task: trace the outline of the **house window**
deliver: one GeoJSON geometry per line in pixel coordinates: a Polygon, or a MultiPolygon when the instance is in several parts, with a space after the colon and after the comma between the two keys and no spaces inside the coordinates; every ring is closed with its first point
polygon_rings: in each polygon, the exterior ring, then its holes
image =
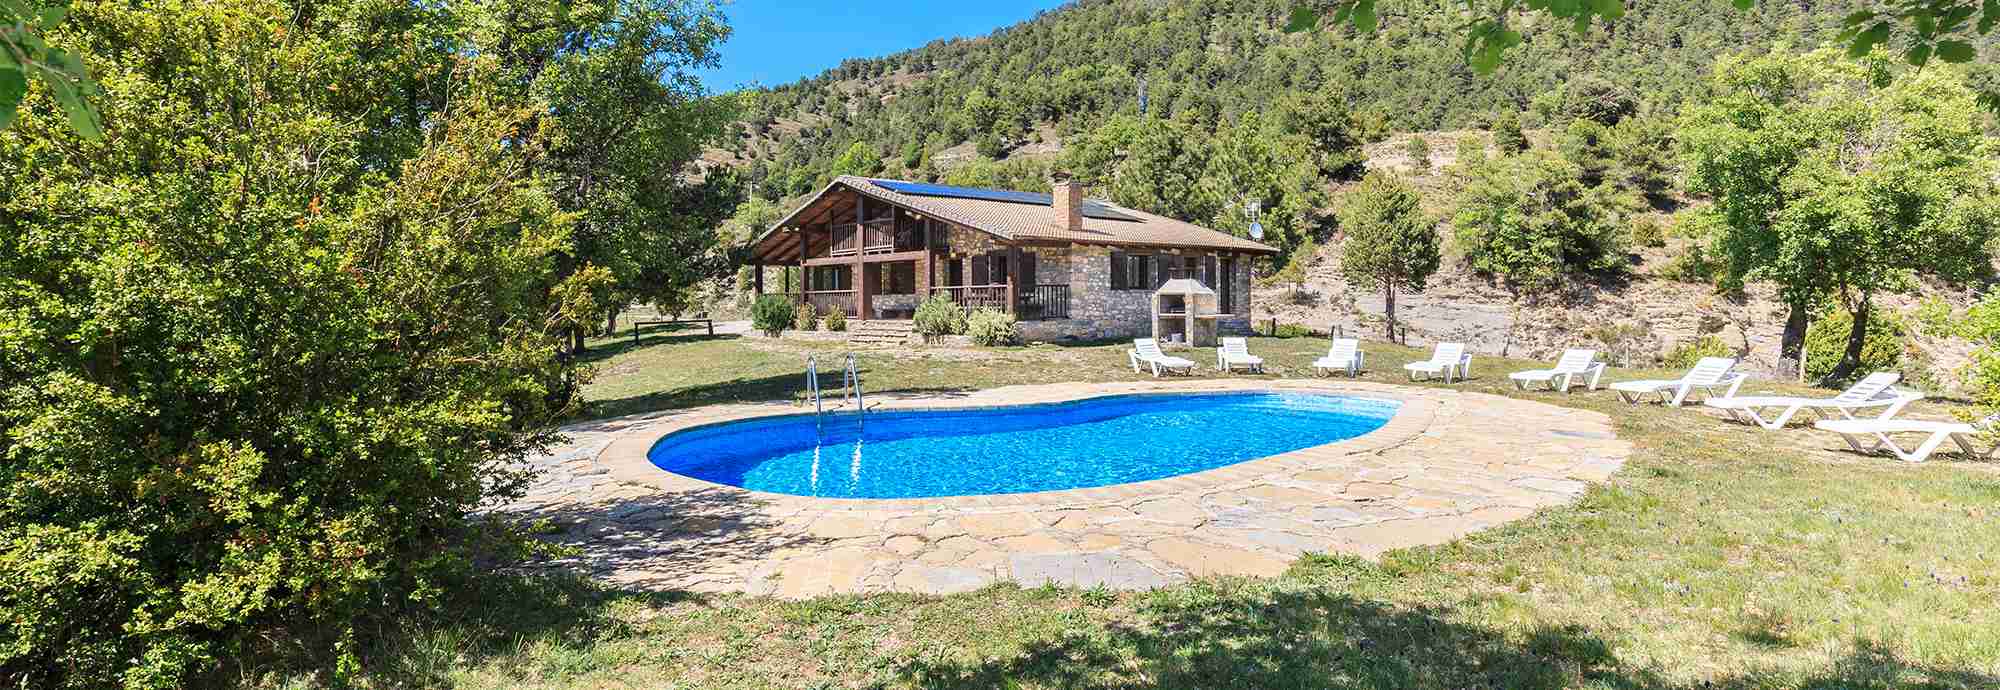
{"type": "Polygon", "coordinates": [[[824,291],[847,290],[851,289],[850,267],[844,266],[823,266],[810,268],[809,282],[811,291],[824,291]]]}
{"type": "Polygon", "coordinates": [[[915,294],[914,263],[908,262],[898,262],[886,265],[886,276],[883,282],[884,287],[883,294],[898,295],[915,294]]]}
{"type": "Polygon", "coordinates": [[[1111,290],[1151,290],[1158,286],[1151,280],[1155,275],[1163,277],[1165,270],[1153,271],[1153,257],[1149,255],[1112,252],[1110,260],[1111,268],[1111,290]]]}

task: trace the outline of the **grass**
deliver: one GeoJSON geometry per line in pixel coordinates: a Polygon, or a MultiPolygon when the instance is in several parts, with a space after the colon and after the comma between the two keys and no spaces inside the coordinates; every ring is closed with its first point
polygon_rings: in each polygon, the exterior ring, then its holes
{"type": "MultiPolygon", "coordinates": [[[[840,596],[793,602],[744,597],[616,591],[583,580],[491,576],[464,593],[453,618],[417,621],[386,636],[359,683],[373,687],[560,688],[666,687],[1169,688],[1663,688],[2000,687],[2000,476],[1994,463],[1950,460],[1915,466],[1836,451],[1838,437],[1798,430],[1775,433],[1729,424],[1697,410],[1624,407],[1608,394],[1515,394],[1502,373],[1530,363],[1481,357],[1466,388],[1606,411],[1638,450],[1624,471],[1577,502],[1446,545],[1389,552],[1377,563],[1336,555],[1310,555],[1276,580],[1213,578],[1146,593],[1000,586],[956,596],[840,596]]],[[[679,336],[600,344],[590,416],[797,394],[804,354],[836,355],[839,348],[789,342],[679,336]]],[[[952,390],[1036,382],[1133,379],[1119,346],[1005,348],[991,351],[865,351],[860,358],[871,391],[952,390]]],[[[1323,339],[1254,339],[1276,376],[1298,376],[1325,347],[1323,339]]],[[[1400,380],[1400,364],[1424,353],[1371,342],[1369,380],[1400,380]]],[[[250,685],[311,687],[319,678],[258,679],[250,685]]],[[[1915,413],[1942,416],[1951,410],[1931,403],[1915,413]]]]}

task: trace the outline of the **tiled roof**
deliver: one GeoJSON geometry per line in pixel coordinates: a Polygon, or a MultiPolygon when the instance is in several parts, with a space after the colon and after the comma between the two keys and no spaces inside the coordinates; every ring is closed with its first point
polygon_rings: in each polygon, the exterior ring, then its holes
{"type": "MultiPolygon", "coordinates": [[[[813,200],[838,187],[850,188],[869,197],[896,204],[918,212],[992,234],[1004,240],[1023,241],[1048,240],[1091,244],[1198,248],[1255,253],[1276,253],[1277,249],[1261,243],[1165,217],[1095,199],[1090,201],[1137,220],[1120,220],[1085,216],[1081,231],[1068,230],[1054,206],[985,199],[909,194],[900,193],[876,182],[901,182],[843,175],[813,200]]],[[[810,201],[771,230],[791,224],[798,213],[814,205],[810,201]]]]}

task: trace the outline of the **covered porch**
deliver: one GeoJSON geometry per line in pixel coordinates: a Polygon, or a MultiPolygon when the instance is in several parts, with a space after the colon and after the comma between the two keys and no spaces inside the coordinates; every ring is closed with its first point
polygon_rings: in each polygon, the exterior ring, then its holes
{"type": "Polygon", "coordinates": [[[1037,254],[978,230],[916,212],[835,183],[759,239],[751,248],[752,286],[757,295],[780,294],[823,313],[837,309],[854,319],[909,320],[925,295],[946,294],[968,312],[983,308],[1005,311],[1024,321],[1069,318],[1069,284],[1037,284],[1037,254]],[[766,267],[795,269],[780,272],[782,284],[767,285],[766,267]]]}

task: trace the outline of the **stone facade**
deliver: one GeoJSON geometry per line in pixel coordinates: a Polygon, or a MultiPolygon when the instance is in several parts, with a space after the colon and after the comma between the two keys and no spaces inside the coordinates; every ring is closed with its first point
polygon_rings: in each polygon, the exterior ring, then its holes
{"type": "MultiPolygon", "coordinates": [[[[1066,249],[1038,248],[1038,277],[1043,284],[1067,283],[1070,287],[1070,319],[1023,322],[1018,326],[1022,339],[1032,341],[1097,340],[1148,337],[1151,333],[1152,291],[1147,289],[1112,290],[1110,279],[1110,247],[1093,245],[1072,245],[1066,249]]],[[[1250,327],[1250,256],[1238,254],[1230,279],[1234,282],[1230,315],[1218,320],[1222,333],[1247,333],[1250,327]]]]}

